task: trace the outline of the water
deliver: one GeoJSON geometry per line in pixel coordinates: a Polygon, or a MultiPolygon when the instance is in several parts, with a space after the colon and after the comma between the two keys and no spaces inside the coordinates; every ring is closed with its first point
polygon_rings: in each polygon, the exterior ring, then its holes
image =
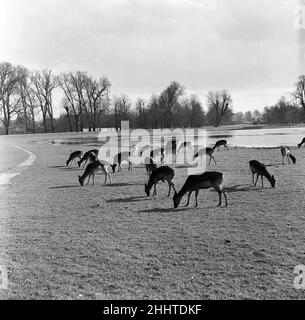
{"type": "MultiPolygon", "coordinates": [[[[297,146],[305,136],[305,127],[294,127],[288,128],[283,127],[283,128],[257,129],[234,129],[230,130],[226,129],[222,130],[206,130],[206,146],[213,146],[217,140],[226,139],[229,146],[248,147],[278,147],[282,145],[285,146],[297,146]]],[[[91,133],[89,134],[85,133],[82,137],[82,133],[77,137],[62,136],[63,139],[52,140],[54,144],[80,144],[80,145],[84,144],[88,146],[95,146],[103,144],[105,142],[108,135],[115,136],[116,133],[112,131],[105,131],[99,135],[91,133]]],[[[159,147],[160,142],[157,142],[160,136],[156,137],[153,144],[150,140],[152,137],[152,130],[148,130],[149,134],[144,135],[141,140],[141,143],[153,145],[153,147],[159,147]]],[[[130,145],[137,144],[137,135],[134,131],[130,131],[130,145]]],[[[191,129],[186,129],[186,140],[193,140],[194,136],[191,129]]],[[[184,139],[183,135],[177,137],[178,143],[184,139]]],[[[121,139],[123,144],[128,141],[128,136],[121,139]]],[[[172,136],[166,134],[164,139],[168,139],[172,136]]],[[[203,140],[201,138],[200,146],[204,146],[203,140]]]]}
{"type": "Polygon", "coordinates": [[[287,128],[265,129],[236,130],[212,131],[208,132],[207,144],[210,145],[214,144],[214,142],[220,139],[227,139],[229,146],[250,147],[268,147],[289,146],[297,146],[298,142],[299,144],[305,136],[305,127],[301,127],[297,128],[296,127],[292,128],[287,128]]]}

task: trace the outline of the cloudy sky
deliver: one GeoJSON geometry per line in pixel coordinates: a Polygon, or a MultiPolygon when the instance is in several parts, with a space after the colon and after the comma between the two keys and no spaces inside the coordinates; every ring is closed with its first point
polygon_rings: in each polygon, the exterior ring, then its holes
{"type": "Polygon", "coordinates": [[[292,88],[297,77],[302,71],[302,54],[299,33],[294,27],[297,0],[113,0],[0,0],[0,61],[7,61],[26,66],[31,69],[51,68],[57,72],[77,70],[84,70],[96,76],[108,76],[112,84],[112,93],[117,95],[123,93],[134,99],[138,97],[148,98],[154,93],[159,93],[174,79],[184,85],[188,94],[197,94],[205,106],[208,90],[227,89],[232,93],[235,111],[245,111],[251,109],[262,110],[265,106],[274,104],[282,95],[286,95],[292,88]]]}

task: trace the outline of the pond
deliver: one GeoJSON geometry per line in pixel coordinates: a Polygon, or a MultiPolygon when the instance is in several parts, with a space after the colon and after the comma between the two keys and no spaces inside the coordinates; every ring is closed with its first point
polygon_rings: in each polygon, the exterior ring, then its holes
{"type": "Polygon", "coordinates": [[[207,144],[210,145],[214,144],[215,141],[222,139],[226,139],[229,146],[250,147],[277,147],[282,145],[285,146],[297,146],[298,142],[299,144],[305,136],[305,127],[294,127],[290,128],[283,128],[261,129],[235,130],[211,131],[207,131],[207,144]]]}

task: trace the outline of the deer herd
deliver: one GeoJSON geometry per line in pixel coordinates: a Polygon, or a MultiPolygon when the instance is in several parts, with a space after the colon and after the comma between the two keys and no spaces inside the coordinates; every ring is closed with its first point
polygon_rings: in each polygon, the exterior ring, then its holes
{"type": "MultiPolygon", "coordinates": [[[[157,185],[160,181],[168,183],[169,188],[167,197],[169,197],[173,187],[174,193],[173,200],[174,208],[178,207],[182,198],[188,193],[186,207],[189,205],[190,197],[193,192],[195,192],[196,207],[197,207],[199,190],[202,189],[214,188],[217,192],[219,196],[218,206],[221,206],[223,194],[226,206],[228,205],[227,196],[223,186],[223,173],[215,171],[206,171],[201,174],[189,175],[179,192],[176,191],[175,186],[172,180],[175,176],[175,169],[163,164],[165,157],[171,154],[176,156],[181,150],[193,147],[191,141],[183,141],[177,150],[176,140],[172,140],[164,147],[152,149],[150,145],[145,145],[139,151],[136,145],[131,146],[130,151],[121,152],[115,155],[112,164],[98,158],[99,150],[93,149],[86,152],[78,151],[72,152],[66,162],[67,167],[72,164],[85,167],[83,175],[79,177],[79,182],[82,187],[87,178],[87,185],[92,177],[92,185],[94,185],[94,176],[97,171],[101,171],[105,176],[105,184],[108,177],[111,184],[112,182],[111,174],[109,170],[109,165],[114,173],[118,165],[118,171],[122,170],[121,165],[123,161],[127,162],[129,171],[133,170],[133,164],[131,159],[131,155],[136,152],[142,157],[145,152],[149,151],[149,156],[145,157],[144,162],[148,180],[144,187],[146,195],[150,197],[150,192],[153,187],[153,196],[157,195],[157,185]],[[161,166],[159,168],[155,157],[160,157],[161,166]]],[[[261,177],[262,188],[264,188],[263,177],[267,179],[274,189],[276,180],[268,171],[266,165],[256,160],[250,160],[249,164],[252,175],[252,186],[256,186],[259,176],[261,177]]],[[[200,159],[201,163],[204,156],[209,156],[209,166],[212,159],[217,164],[213,154],[215,150],[219,151],[221,146],[228,151],[227,140],[220,140],[215,143],[214,147],[203,148],[194,154],[193,160],[200,159]]],[[[281,146],[280,150],[282,157],[282,163],[285,164],[286,157],[289,165],[290,161],[295,165],[296,159],[289,147],[281,146]]],[[[305,137],[298,145],[299,149],[305,142],[305,137]]]]}

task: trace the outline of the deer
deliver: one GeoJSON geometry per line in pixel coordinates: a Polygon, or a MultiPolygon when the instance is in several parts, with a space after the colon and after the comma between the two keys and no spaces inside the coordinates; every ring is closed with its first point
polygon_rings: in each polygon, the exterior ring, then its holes
{"type": "Polygon", "coordinates": [[[178,153],[183,149],[189,148],[192,147],[192,142],[190,141],[183,141],[180,145],[177,152],[178,153]]]}
{"type": "Polygon", "coordinates": [[[222,199],[222,194],[224,195],[226,208],[228,204],[227,200],[227,196],[225,191],[223,188],[223,173],[219,172],[208,171],[198,175],[192,175],[188,176],[183,186],[179,192],[175,192],[173,199],[174,207],[176,209],[179,205],[181,200],[186,193],[188,193],[188,198],[185,207],[189,206],[190,197],[193,191],[195,195],[196,202],[195,207],[199,206],[198,205],[198,198],[199,190],[202,189],[214,188],[218,192],[219,196],[219,202],[217,207],[221,206],[222,199]]]}
{"type": "Polygon", "coordinates": [[[207,147],[209,148],[204,148],[199,150],[198,152],[194,154],[193,159],[194,160],[199,157],[201,158],[201,162],[202,164],[202,159],[204,155],[208,155],[209,157],[209,166],[211,162],[211,159],[213,159],[216,166],[216,161],[213,155],[214,149],[215,148],[211,148],[207,147]]]}
{"type": "Polygon", "coordinates": [[[145,146],[141,147],[139,154],[142,158],[143,153],[147,150],[150,150],[151,146],[147,144],[148,145],[143,145],[145,146]]]}
{"type": "Polygon", "coordinates": [[[113,162],[114,163],[110,165],[112,168],[113,173],[115,173],[116,166],[118,165],[118,171],[122,171],[122,169],[121,165],[122,161],[127,161],[128,163],[128,171],[132,171],[133,165],[131,161],[130,160],[131,152],[129,151],[124,151],[115,155],[113,162]]]}
{"type": "Polygon", "coordinates": [[[148,176],[149,177],[154,170],[158,167],[154,159],[155,158],[150,157],[146,157],[144,161],[145,166],[146,170],[146,172],[148,176]]]}
{"type": "Polygon", "coordinates": [[[81,159],[83,154],[82,151],[74,151],[76,152],[72,152],[69,157],[67,161],[66,160],[66,164],[68,167],[70,163],[73,162],[76,164],[76,159],[78,159],[76,158],[81,159]]]}
{"type": "Polygon", "coordinates": [[[81,166],[84,161],[84,165],[86,165],[89,160],[89,163],[94,161],[97,160],[98,152],[100,152],[96,149],[92,149],[94,150],[90,150],[86,152],[83,156],[78,162],[78,166],[81,167],[81,166]]]}
{"type": "Polygon", "coordinates": [[[158,148],[151,150],[150,155],[151,158],[154,158],[160,154],[161,156],[161,163],[162,165],[164,161],[165,153],[164,155],[165,150],[162,146],[161,148],[158,148]]]}
{"type": "Polygon", "coordinates": [[[107,181],[107,175],[109,178],[111,184],[112,182],[111,175],[109,172],[107,164],[103,164],[101,161],[97,160],[95,160],[95,161],[88,164],[82,176],[79,176],[79,181],[82,187],[84,182],[84,181],[88,176],[87,186],[89,182],[91,177],[92,177],[93,181],[93,186],[94,184],[94,178],[95,172],[97,172],[100,168],[101,170],[105,176],[105,180],[104,183],[108,182],[107,181]]]}
{"type": "Polygon", "coordinates": [[[228,151],[227,142],[227,140],[220,140],[216,142],[214,148],[213,146],[214,151],[217,147],[217,151],[219,151],[221,146],[224,146],[224,149],[228,151]]]}
{"type": "Polygon", "coordinates": [[[267,170],[266,166],[262,163],[256,160],[250,160],[249,163],[250,169],[252,173],[252,186],[256,186],[259,176],[261,176],[262,188],[264,188],[263,181],[263,177],[266,177],[270,183],[273,189],[275,187],[275,183],[276,181],[273,175],[271,176],[269,172],[267,170]],[[257,177],[255,183],[254,185],[254,178],[255,174],[257,174],[257,177]]]}
{"type": "Polygon", "coordinates": [[[301,143],[298,144],[298,147],[301,148],[301,147],[305,142],[305,137],[304,137],[301,142],[301,143]]]}
{"type": "Polygon", "coordinates": [[[290,148],[288,147],[281,146],[280,149],[283,159],[282,165],[286,164],[284,162],[285,157],[287,157],[288,163],[289,165],[290,161],[289,159],[291,159],[294,165],[296,162],[296,158],[295,156],[291,154],[290,148]]]}
{"type": "Polygon", "coordinates": [[[175,175],[175,173],[174,169],[173,169],[168,166],[160,166],[160,167],[152,171],[149,180],[147,184],[145,184],[145,192],[149,197],[150,195],[150,190],[154,185],[154,189],[153,196],[157,195],[157,192],[156,187],[159,181],[163,182],[167,181],[169,186],[168,197],[170,196],[170,193],[172,186],[175,191],[175,187],[173,182],[172,181],[175,175]]]}

